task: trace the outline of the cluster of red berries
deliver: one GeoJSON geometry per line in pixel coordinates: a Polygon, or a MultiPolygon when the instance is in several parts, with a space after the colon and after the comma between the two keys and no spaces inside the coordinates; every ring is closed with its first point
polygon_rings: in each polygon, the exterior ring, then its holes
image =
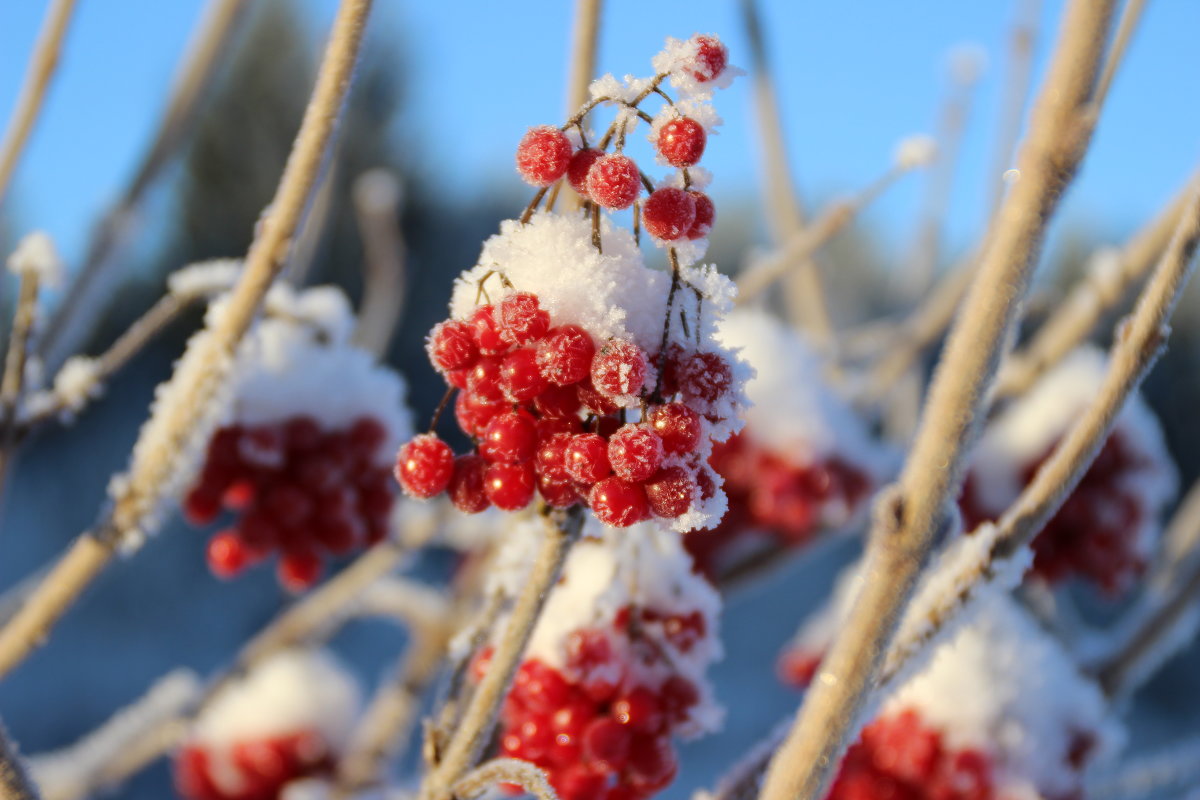
{"type": "MultiPolygon", "coordinates": [[[[1136,538],[1150,512],[1136,489],[1128,479],[1131,474],[1148,466],[1147,461],[1126,440],[1122,432],[1118,430],[1112,433],[1091,466],[1061,508],[1033,541],[1034,560],[1031,572],[1048,582],[1056,582],[1072,575],[1082,576],[1095,582],[1107,592],[1116,593],[1127,587],[1146,567],[1144,555],[1139,552],[1136,538]]],[[[975,475],[969,473],[960,498],[960,505],[966,529],[970,530],[982,522],[995,519],[1000,510],[984,508],[975,475]]],[[[1037,458],[1022,468],[1019,475],[1022,485],[1028,485],[1042,464],[1056,448],[1056,441],[1037,458]]]]}
{"type": "Polygon", "coordinates": [[[714,494],[717,485],[698,452],[705,432],[705,418],[715,420],[733,387],[732,367],[719,353],[689,352],[677,345],[671,345],[655,380],[651,360],[632,340],[612,339],[597,344],[583,327],[568,324],[551,327],[549,315],[532,293],[514,292],[494,305],[479,306],[468,321],[450,320],[438,324],[429,336],[428,349],[432,363],[458,392],[454,408],[459,426],[475,443],[475,452],[458,456],[434,433],[420,435],[399,450],[395,477],[408,494],[426,499],[447,491],[455,507],[475,514],[491,506],[510,512],[525,508],[537,493],[547,505],[562,509],[583,502],[608,526],[625,527],[652,517],[675,519],[714,494]],[[639,398],[646,401],[640,423],[626,423],[624,407],[639,398]]]}
{"type": "Polygon", "coordinates": [[[871,487],[871,478],[859,468],[836,456],[808,463],[797,463],[756,445],[744,432],[715,445],[709,461],[713,469],[724,478],[724,488],[729,499],[729,509],[716,527],[690,534],[684,541],[699,570],[711,576],[721,555],[742,535],[750,531],[766,532],[785,546],[798,546],[808,541],[823,525],[826,509],[835,504],[846,510],[854,509],[866,498],[871,487]]]}
{"type": "MultiPolygon", "coordinates": [[[[575,149],[563,129],[544,125],[530,129],[519,144],[516,153],[516,167],[524,180],[533,186],[547,187],[564,177],[580,196],[602,208],[617,210],[629,208],[637,201],[643,186],[643,175],[633,159],[621,152],[608,153],[590,146],[575,149]]],[[[715,205],[705,193],[688,188],[663,187],[651,191],[641,209],[641,223],[648,234],[662,241],[696,240],[708,236],[715,218],[715,205]]],[[[706,131],[700,121],[680,114],[659,126],[654,139],[657,152],[671,166],[684,169],[694,166],[701,160],[706,144],[706,131]]],[[[728,56],[725,46],[713,36],[697,36],[697,55],[691,76],[702,83],[714,80],[727,70],[728,56]]]]}
{"type": "Polygon", "coordinates": [[[877,719],[864,729],[860,740],[849,748],[829,795],[828,800],[967,800],[991,800],[995,795],[991,760],[986,753],[973,748],[953,749],[946,746],[939,731],[926,725],[916,710],[910,709],[877,719]]]}
{"type": "Polygon", "coordinates": [[[281,552],[277,574],[284,588],[299,592],[315,583],[322,571],[321,551],[338,556],[384,539],[395,494],[388,467],[380,465],[380,449],[388,437],[385,427],[374,418],[362,416],[345,429],[325,430],[312,417],[296,416],[277,424],[233,425],[219,429],[210,441],[205,462],[197,484],[189,491],[184,503],[185,516],[194,525],[203,526],[215,521],[223,507],[238,514],[235,524],[212,537],[206,554],[211,571],[226,579],[267,557],[273,550],[281,552]]]}
{"type": "Polygon", "coordinates": [[[185,800],[277,800],[285,785],[298,778],[329,774],[334,766],[334,760],[323,738],[314,731],[303,731],[274,737],[236,742],[229,747],[227,752],[215,756],[203,744],[189,744],[180,750],[174,761],[174,779],[176,790],[185,800]]]}
{"type": "MultiPolygon", "coordinates": [[[[707,633],[704,618],[699,612],[681,615],[662,614],[651,608],[623,608],[610,629],[583,629],[569,635],[566,646],[566,662],[561,671],[534,658],[522,663],[503,707],[500,749],[505,755],[531,762],[545,769],[561,800],[642,800],[661,790],[673,780],[678,767],[671,736],[701,698],[697,686],[676,673],[654,686],[641,682],[631,674],[627,664],[669,666],[661,649],[644,632],[654,625],[673,647],[686,654],[707,633]],[[615,638],[629,644],[632,656],[618,657],[615,638]]],[[[473,666],[476,680],[487,670],[491,651],[483,650],[473,666]]]]}

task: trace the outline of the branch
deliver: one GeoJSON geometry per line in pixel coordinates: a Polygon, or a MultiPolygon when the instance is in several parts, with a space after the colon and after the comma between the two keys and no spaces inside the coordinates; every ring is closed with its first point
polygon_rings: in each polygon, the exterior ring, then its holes
{"type": "Polygon", "coordinates": [[[539,800],[558,800],[558,796],[548,781],[545,771],[532,763],[512,758],[496,758],[481,765],[455,783],[452,789],[454,796],[472,799],[480,796],[490,788],[499,783],[509,783],[516,784],[539,800]]]}
{"type": "Polygon", "coordinates": [[[245,267],[223,313],[181,361],[138,439],[128,474],[119,482],[110,514],[97,530],[81,535],[13,618],[0,631],[0,676],[5,675],[47,637],[55,622],[111,559],[120,541],[139,529],[161,504],[164,491],[175,477],[178,454],[210,433],[217,420],[210,412],[229,371],[236,348],[257,315],[262,299],[281,267],[287,244],[303,211],[345,97],[358,53],[370,0],[342,0],[314,91],[275,197],[246,258],[245,267]]]}
{"type": "Polygon", "coordinates": [[[498,713],[551,588],[557,581],[570,548],[579,537],[584,516],[579,506],[565,513],[556,513],[547,518],[545,536],[531,570],[506,622],[502,636],[495,644],[495,650],[487,671],[474,691],[458,724],[441,754],[441,759],[424,781],[419,794],[420,800],[444,800],[452,794],[454,786],[474,763],[491,737],[498,713]]]}
{"type": "Polygon", "coordinates": [[[37,313],[40,279],[38,271],[28,270],[21,273],[17,306],[15,311],[4,364],[3,376],[0,380],[0,419],[3,426],[0,436],[0,489],[5,485],[8,471],[17,442],[17,413],[20,400],[23,393],[30,339],[37,313]]]}
{"type": "MultiPolygon", "coordinates": [[[[567,85],[566,110],[567,117],[573,117],[589,100],[589,87],[596,73],[597,54],[603,5],[602,0],[577,0],[575,21],[571,43],[569,73],[567,85]]],[[[583,199],[578,194],[570,192],[563,198],[566,211],[576,211],[583,207],[583,199]]],[[[581,118],[580,125],[585,123],[581,118]]]]}
{"type": "Polygon", "coordinates": [[[385,354],[404,310],[406,290],[406,246],[399,226],[403,193],[399,180],[389,170],[375,169],[358,176],[353,187],[353,200],[365,253],[364,285],[357,327],[354,336],[356,343],[379,357],[385,354]]]}
{"type": "Polygon", "coordinates": [[[21,153],[39,114],[48,85],[54,74],[59,60],[63,40],[75,6],[75,0],[54,0],[48,8],[35,44],[15,108],[0,145],[0,201],[4,198],[21,153]]]}
{"type": "Polygon", "coordinates": [[[1010,34],[1009,65],[1005,80],[998,138],[993,162],[991,196],[988,209],[987,219],[992,219],[1000,206],[1006,186],[1005,175],[1012,163],[1022,120],[1032,84],[1031,78],[1042,0],[1023,0],[1010,34]]]}
{"type": "Polygon", "coordinates": [[[25,767],[15,745],[11,740],[4,726],[0,722],[0,800],[40,800],[40,795],[25,767]]]}
{"type": "Polygon", "coordinates": [[[1046,226],[1084,154],[1096,116],[1091,100],[1113,7],[1113,0],[1072,0],[1065,13],[1057,49],[1018,162],[1022,176],[1007,197],[989,234],[977,273],[934,376],[920,426],[896,490],[880,503],[865,562],[872,580],[866,581],[800,710],[792,730],[770,765],[761,797],[765,800],[815,800],[825,795],[843,753],[858,732],[861,713],[921,569],[937,535],[948,523],[950,508],[960,488],[962,468],[986,409],[986,395],[1014,326],[1022,298],[1041,247],[1046,226]]]}

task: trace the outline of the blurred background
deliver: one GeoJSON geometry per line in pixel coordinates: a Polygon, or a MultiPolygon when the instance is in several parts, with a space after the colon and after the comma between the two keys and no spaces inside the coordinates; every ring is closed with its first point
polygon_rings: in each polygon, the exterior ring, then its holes
{"type": "MultiPolygon", "coordinates": [[[[513,169],[513,148],[528,126],[562,120],[573,4],[560,0],[513,3],[377,2],[361,67],[327,177],[330,204],[312,238],[310,282],[337,282],[358,298],[364,254],[349,195],[355,179],[369,168],[385,167],[403,182],[401,227],[408,249],[408,296],[388,358],[406,374],[417,418],[428,416],[443,390],[424,357],[423,334],[443,315],[452,277],[474,262],[481,241],[525,205],[530,194],[513,169]]],[[[761,0],[767,49],[780,96],[791,171],[810,210],[867,185],[886,170],[902,137],[942,129],[945,103],[968,68],[979,76],[963,106],[965,127],[949,192],[937,269],[946,269],[977,241],[1003,168],[996,156],[1014,23],[1026,19],[1034,32],[1034,80],[1037,84],[1061,8],[1056,0],[973,3],[943,1],[817,3],[761,0]]],[[[192,126],[148,191],[114,259],[113,278],[73,349],[97,354],[162,294],[166,275],[193,260],[244,254],[258,216],[272,194],[308,94],[335,0],[252,0],[192,126]]],[[[55,631],[52,641],[0,686],[0,714],[29,753],[67,745],[175,665],[214,669],[287,601],[267,569],[224,585],[209,575],[202,556],[207,535],[174,523],[133,558],[108,571],[55,631]]],[[[33,229],[50,232],[70,269],[86,261],[100,221],[125,192],[157,127],[186,45],[204,12],[204,0],[81,2],[43,112],[0,211],[0,253],[33,229]]],[[[1039,280],[1050,299],[1096,245],[1120,243],[1184,184],[1200,156],[1200,84],[1193,79],[1200,4],[1164,0],[1150,5],[1117,77],[1083,172],[1058,216],[1039,280]]],[[[68,429],[51,428],[24,446],[6,493],[0,526],[0,589],[41,568],[98,515],[110,474],[122,467],[153,392],[199,320],[198,312],[181,321],[113,383],[106,395],[68,429]]],[[[732,599],[726,623],[728,654],[716,677],[730,714],[726,732],[685,748],[682,775],[667,795],[676,798],[707,782],[797,699],[771,679],[777,648],[828,588],[831,563],[852,557],[846,546],[818,554],[732,599]]],[[[843,325],[903,306],[903,279],[894,276],[910,259],[930,178],[917,173],[891,189],[832,244],[829,263],[835,317],[843,325]]],[[[725,123],[706,151],[718,213],[709,259],[732,271],[768,239],[762,206],[758,142],[749,80],[743,77],[716,99],[725,123]]],[[[598,72],[646,74],[665,37],[715,32],[728,43],[734,64],[749,68],[741,5],[731,0],[608,0],[600,42],[598,72]]],[[[1200,471],[1198,314],[1195,290],[1180,311],[1171,350],[1146,387],[1187,485],[1200,471]]],[[[1192,695],[1200,654],[1175,660],[1143,696],[1135,721],[1139,749],[1200,730],[1177,698],[1192,695]]],[[[0,120],[12,108],[44,10],[41,1],[0,6],[0,120]]],[[[372,681],[395,652],[401,636],[383,625],[352,625],[335,643],[372,681]]],[[[161,764],[123,792],[130,797],[162,797],[170,790],[161,764]]],[[[6,274],[0,300],[9,309],[16,287],[6,274]]]]}

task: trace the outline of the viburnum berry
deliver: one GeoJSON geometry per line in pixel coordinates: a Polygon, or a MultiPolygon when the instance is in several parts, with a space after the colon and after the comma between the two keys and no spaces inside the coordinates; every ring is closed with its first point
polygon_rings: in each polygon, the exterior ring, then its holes
{"type": "Polygon", "coordinates": [[[480,307],[472,314],[470,322],[474,340],[481,354],[489,356],[499,355],[507,351],[510,345],[503,337],[498,323],[495,316],[495,307],[489,304],[480,307]]]}
{"type": "Polygon", "coordinates": [[[446,372],[457,370],[471,366],[478,357],[478,348],[475,342],[471,326],[459,321],[449,320],[436,325],[428,338],[428,350],[430,358],[435,367],[441,371],[446,372]]]}
{"type": "Polygon", "coordinates": [[[686,512],[693,504],[698,493],[698,486],[686,470],[678,466],[670,466],[660,470],[643,484],[650,510],[657,516],[668,519],[677,517],[686,512]]]}
{"type": "Polygon", "coordinates": [[[560,419],[577,420],[581,407],[581,403],[577,389],[572,386],[549,386],[533,398],[534,407],[540,416],[545,419],[560,419]]]}
{"type": "Polygon", "coordinates": [[[534,456],[537,444],[535,421],[526,411],[511,411],[497,415],[487,424],[479,445],[480,454],[490,462],[517,463],[528,461],[534,456]]]}
{"type": "Polygon", "coordinates": [[[688,191],[672,187],[665,187],[656,190],[647,198],[642,210],[642,222],[645,229],[651,236],[664,241],[674,241],[684,238],[692,228],[695,222],[696,210],[696,201],[688,191]]]}
{"type": "Polygon", "coordinates": [[[544,125],[530,128],[517,147],[516,158],[517,169],[524,181],[532,185],[541,187],[548,186],[561,177],[566,171],[572,155],[572,147],[569,140],[563,132],[551,126],[544,125]]]}
{"type": "Polygon", "coordinates": [[[695,202],[695,215],[693,223],[686,235],[686,239],[693,240],[702,239],[709,235],[715,220],[715,205],[707,194],[694,190],[688,190],[695,202]]]}
{"type": "Polygon", "coordinates": [[[732,367],[719,353],[699,352],[691,355],[681,366],[679,379],[681,392],[685,398],[711,404],[716,402],[730,392],[733,382],[732,367]]]}
{"type": "Polygon", "coordinates": [[[253,560],[251,550],[236,531],[228,530],[215,535],[209,542],[207,548],[207,561],[214,574],[221,578],[231,578],[241,573],[253,560]]]}
{"type": "Polygon", "coordinates": [[[480,399],[495,402],[502,400],[504,393],[501,378],[502,360],[495,358],[481,358],[468,372],[466,389],[480,399]]]}
{"type": "Polygon", "coordinates": [[[523,345],[536,340],[543,336],[549,328],[549,314],[540,307],[536,296],[527,292],[516,292],[507,296],[495,307],[494,316],[501,337],[504,341],[519,345],[523,345]]]}
{"type": "Polygon", "coordinates": [[[657,472],[663,458],[663,442],[650,428],[637,424],[627,424],[611,436],[608,442],[608,459],[614,473],[619,477],[627,481],[638,483],[645,481],[657,472]]]}
{"type": "Polygon", "coordinates": [[[646,422],[662,441],[665,453],[678,455],[693,452],[700,444],[702,433],[700,415],[690,407],[682,403],[670,403],[650,408],[646,417],[646,422]]]}
{"type": "Polygon", "coordinates": [[[401,447],[397,457],[395,472],[397,480],[405,491],[412,496],[426,499],[435,496],[445,490],[453,473],[453,453],[450,447],[435,434],[427,433],[416,436],[413,440],[401,447]]]}
{"type": "Polygon", "coordinates": [[[583,328],[575,325],[563,325],[550,330],[537,346],[537,363],[542,374],[549,381],[561,387],[579,382],[589,375],[595,347],[591,337],[583,328]]]}
{"type": "Polygon", "coordinates": [[[448,487],[448,494],[453,505],[459,510],[468,514],[480,513],[491,505],[485,490],[485,472],[488,464],[482,457],[468,454],[456,457],[454,461],[454,471],[448,487]]]}
{"type": "Polygon", "coordinates": [[[626,340],[610,339],[596,353],[591,364],[591,377],[595,389],[612,397],[619,397],[639,394],[644,385],[648,368],[646,356],[637,345],[626,340]]]}
{"type": "Polygon", "coordinates": [[[714,80],[723,74],[728,64],[728,51],[724,44],[716,37],[705,35],[698,35],[693,38],[697,43],[696,61],[693,74],[697,81],[706,82],[714,80]]]}
{"type": "Polygon", "coordinates": [[[671,166],[683,168],[693,166],[701,160],[706,144],[706,132],[703,126],[694,119],[685,116],[665,122],[660,129],[656,144],[658,152],[671,166]]]}
{"type": "Polygon", "coordinates": [[[582,197],[589,197],[587,185],[588,174],[594,162],[605,154],[601,150],[590,148],[581,148],[572,156],[567,169],[567,180],[571,187],[582,197]]]}
{"type": "Polygon", "coordinates": [[[617,477],[609,477],[595,484],[589,493],[589,504],[598,519],[604,524],[614,527],[627,527],[648,518],[650,513],[646,492],[641,485],[623,480],[617,477]]]}
{"type": "Polygon", "coordinates": [[[301,592],[309,588],[317,582],[323,570],[323,562],[314,552],[288,552],[280,558],[277,567],[278,578],[282,586],[288,590],[296,593],[301,592]]]}
{"type": "Polygon", "coordinates": [[[506,398],[512,402],[523,403],[536,399],[549,387],[549,383],[540,371],[537,362],[536,351],[532,348],[526,347],[515,350],[504,357],[500,367],[500,386],[506,398]]]}
{"type": "Polygon", "coordinates": [[[612,473],[611,465],[608,458],[608,442],[598,434],[589,433],[576,435],[570,439],[564,451],[564,465],[568,473],[573,479],[582,483],[593,484],[603,479],[612,473]]]}
{"type": "Polygon", "coordinates": [[[588,196],[596,203],[605,208],[616,210],[629,208],[639,196],[642,187],[640,173],[636,164],[630,157],[616,153],[604,155],[594,161],[587,174],[587,184],[588,196]]]}
{"type": "Polygon", "coordinates": [[[495,463],[488,466],[484,475],[484,483],[486,495],[493,505],[504,511],[517,511],[526,507],[533,498],[535,487],[535,474],[532,465],[527,462],[518,464],[495,463]]]}
{"type": "Polygon", "coordinates": [[[469,391],[460,391],[457,396],[455,402],[455,416],[459,426],[465,433],[474,438],[480,437],[489,422],[498,414],[503,412],[508,406],[501,401],[484,398],[469,391]]]}

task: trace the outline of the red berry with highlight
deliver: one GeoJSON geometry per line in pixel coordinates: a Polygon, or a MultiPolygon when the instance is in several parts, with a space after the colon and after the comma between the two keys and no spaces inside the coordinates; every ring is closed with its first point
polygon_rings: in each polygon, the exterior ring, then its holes
{"type": "Polygon", "coordinates": [[[639,394],[644,386],[648,366],[646,356],[637,345],[626,340],[610,339],[594,356],[591,368],[591,376],[595,389],[612,397],[619,397],[639,394]]]}
{"type": "Polygon", "coordinates": [[[587,191],[592,200],[602,207],[614,210],[629,208],[637,198],[642,187],[639,170],[634,160],[622,154],[606,154],[595,160],[587,175],[587,191]]]}
{"type": "Polygon", "coordinates": [[[489,462],[518,463],[531,460],[536,452],[537,441],[535,421],[529,413],[524,411],[512,411],[496,415],[486,427],[479,445],[480,454],[489,462]]]}
{"type": "Polygon", "coordinates": [[[485,490],[484,474],[488,465],[483,458],[475,455],[464,455],[456,458],[454,462],[454,471],[448,489],[450,500],[457,509],[468,514],[480,513],[491,505],[485,490]]]}
{"type": "Polygon", "coordinates": [[[587,484],[593,484],[609,476],[612,471],[608,456],[608,444],[603,437],[597,434],[588,433],[573,436],[567,445],[564,454],[564,462],[567,472],[574,480],[587,484]]]}
{"type": "Polygon", "coordinates": [[[616,477],[611,477],[599,482],[593,486],[589,495],[589,504],[599,521],[606,525],[620,528],[627,527],[648,518],[650,513],[646,493],[640,485],[626,481],[616,477]]]}
{"type": "Polygon", "coordinates": [[[549,383],[543,376],[538,368],[535,349],[531,348],[521,348],[506,355],[501,363],[499,380],[502,391],[507,399],[514,402],[526,403],[533,400],[549,387],[549,383]]]}
{"type": "Polygon", "coordinates": [[[702,427],[699,414],[689,407],[681,403],[670,403],[652,408],[647,413],[646,422],[662,441],[665,454],[684,454],[692,452],[698,447],[702,434],[702,427]]]}
{"type": "Polygon", "coordinates": [[[526,344],[542,337],[549,328],[549,313],[540,308],[537,296],[527,292],[517,292],[507,296],[495,307],[494,316],[502,339],[517,345],[526,344]]]}
{"type": "Polygon", "coordinates": [[[435,496],[445,490],[453,473],[453,453],[450,447],[435,434],[428,433],[419,435],[400,448],[395,467],[395,477],[405,491],[412,496],[425,499],[435,496]]]}
{"type": "Polygon", "coordinates": [[[582,197],[588,197],[587,178],[590,169],[597,159],[605,155],[602,151],[591,148],[584,148],[575,152],[569,163],[567,171],[567,179],[571,187],[582,197]]]}
{"type": "Polygon", "coordinates": [[[695,217],[692,225],[686,234],[686,239],[695,240],[707,237],[710,233],[715,220],[715,205],[708,195],[698,191],[689,190],[695,201],[695,217]]]}
{"type": "Polygon", "coordinates": [[[433,364],[439,371],[452,371],[472,366],[479,354],[471,326],[463,322],[451,320],[437,324],[431,332],[428,342],[428,353],[433,364]]]}
{"type": "Polygon", "coordinates": [[[574,325],[563,325],[550,330],[537,346],[537,362],[543,376],[552,383],[561,386],[577,383],[588,376],[595,351],[595,346],[590,335],[581,327],[574,325]]]}
{"type": "Polygon", "coordinates": [[[532,185],[542,187],[550,185],[566,172],[572,153],[572,147],[569,140],[563,132],[551,126],[544,125],[532,128],[525,134],[518,146],[516,154],[517,169],[523,180],[532,185]]]}
{"type": "Polygon", "coordinates": [[[695,65],[693,71],[693,75],[698,81],[705,82],[711,81],[719,77],[726,70],[728,63],[728,51],[724,44],[717,38],[705,35],[699,35],[694,38],[698,45],[695,65]]]}
{"type": "Polygon", "coordinates": [[[535,474],[531,464],[503,464],[497,463],[487,467],[484,477],[485,492],[489,500],[498,508],[505,511],[517,511],[526,507],[532,499],[535,489],[535,474]]]}
{"type": "Polygon", "coordinates": [[[316,583],[324,569],[321,559],[313,553],[307,552],[286,553],[280,560],[277,569],[278,578],[282,586],[290,592],[298,593],[306,590],[316,583]]]}
{"type": "Polygon", "coordinates": [[[209,567],[216,576],[223,579],[228,579],[234,577],[243,571],[253,560],[250,549],[236,531],[228,530],[217,534],[209,541],[206,554],[209,567]]]}
{"type": "Polygon", "coordinates": [[[614,433],[608,443],[608,456],[611,467],[617,476],[630,482],[639,483],[648,479],[657,472],[663,458],[663,442],[650,428],[636,424],[627,424],[614,433]]]}
{"type": "Polygon", "coordinates": [[[695,165],[702,157],[706,143],[706,130],[700,123],[689,117],[680,117],[664,124],[660,129],[657,141],[657,150],[672,167],[687,167],[695,165]]]}
{"type": "Polygon", "coordinates": [[[470,321],[473,337],[480,353],[484,355],[498,355],[507,351],[510,345],[501,335],[500,327],[496,319],[494,306],[490,305],[485,305],[476,309],[471,316],[470,321]]]}
{"type": "Polygon", "coordinates": [[[697,484],[684,468],[677,466],[670,466],[660,470],[643,485],[651,511],[658,517],[670,519],[680,516],[691,508],[699,492],[697,484]]]}
{"type": "Polygon", "coordinates": [[[656,238],[665,241],[674,241],[684,238],[694,225],[696,213],[696,203],[691,193],[682,189],[668,187],[655,190],[646,201],[642,210],[642,223],[647,233],[656,238]]]}

